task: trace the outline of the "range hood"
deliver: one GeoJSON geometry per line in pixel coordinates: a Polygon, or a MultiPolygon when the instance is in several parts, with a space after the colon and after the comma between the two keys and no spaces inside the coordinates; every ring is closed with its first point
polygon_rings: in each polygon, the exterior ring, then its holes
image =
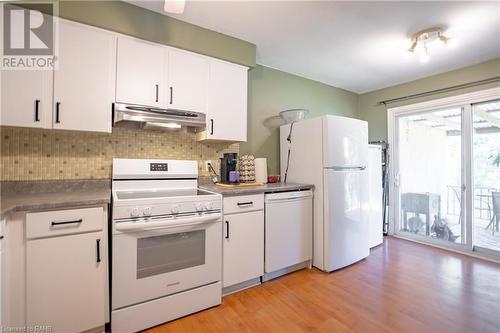
{"type": "Polygon", "coordinates": [[[165,130],[172,129],[178,129],[182,127],[199,128],[205,128],[206,124],[206,118],[205,114],[196,112],[157,108],[130,104],[114,103],[113,108],[113,126],[122,127],[128,127],[150,129],[161,129],[165,130]]]}

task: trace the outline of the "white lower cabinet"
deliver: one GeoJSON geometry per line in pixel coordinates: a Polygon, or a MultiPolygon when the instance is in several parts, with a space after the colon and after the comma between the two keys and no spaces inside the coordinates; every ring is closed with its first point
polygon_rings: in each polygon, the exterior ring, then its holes
{"type": "Polygon", "coordinates": [[[52,234],[48,232],[35,234],[41,236],[49,236],[45,238],[26,239],[26,322],[27,327],[46,326],[50,327],[52,332],[81,332],[100,327],[106,323],[108,316],[107,234],[105,230],[105,218],[104,209],[100,209],[101,215],[95,215],[97,208],[53,211],[52,219],[47,216],[52,212],[28,213],[26,219],[28,231],[31,224],[46,225],[59,231],[52,234]],[[86,232],[89,226],[100,225],[100,231],[86,232]]]}
{"type": "MultiPolygon", "coordinates": [[[[224,214],[223,255],[223,288],[226,288],[243,284],[260,278],[264,273],[264,212],[262,206],[254,204],[254,211],[248,211],[240,213],[224,214]]],[[[241,196],[239,202],[249,205],[248,197],[255,197],[253,196],[241,196]]],[[[224,208],[226,208],[228,200],[236,197],[225,198],[224,208]]]]}

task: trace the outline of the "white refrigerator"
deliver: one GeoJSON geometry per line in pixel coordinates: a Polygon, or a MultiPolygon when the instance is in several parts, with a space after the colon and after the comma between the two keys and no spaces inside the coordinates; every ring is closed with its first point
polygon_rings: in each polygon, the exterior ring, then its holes
{"type": "Polygon", "coordinates": [[[287,182],[315,184],[313,208],[313,265],[321,270],[329,272],[345,267],[363,259],[369,255],[369,227],[368,223],[369,199],[369,182],[367,169],[368,157],[368,129],[367,122],[350,118],[328,115],[282,126],[280,130],[281,174],[282,180],[285,175],[289,155],[287,182]]]}

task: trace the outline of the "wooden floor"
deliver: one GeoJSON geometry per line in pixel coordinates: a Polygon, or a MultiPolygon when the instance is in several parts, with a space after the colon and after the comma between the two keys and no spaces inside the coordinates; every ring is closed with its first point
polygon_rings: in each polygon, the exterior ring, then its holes
{"type": "Polygon", "coordinates": [[[259,286],[225,297],[222,305],[150,329],[148,333],[173,332],[450,332],[500,332],[500,265],[395,238],[387,238],[384,244],[374,249],[369,257],[361,262],[345,269],[329,274],[315,270],[304,270],[265,283],[259,286]]]}

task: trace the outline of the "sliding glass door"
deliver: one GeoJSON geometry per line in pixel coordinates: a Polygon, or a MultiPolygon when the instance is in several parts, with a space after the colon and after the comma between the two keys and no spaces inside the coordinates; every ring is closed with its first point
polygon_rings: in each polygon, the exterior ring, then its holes
{"type": "Polygon", "coordinates": [[[435,110],[404,115],[397,118],[397,152],[398,164],[397,181],[399,205],[399,216],[398,231],[411,237],[445,244],[450,243],[465,244],[464,213],[464,194],[463,187],[464,181],[462,164],[463,154],[462,120],[464,111],[464,107],[454,107],[440,110],[435,110]]]}
{"type": "Polygon", "coordinates": [[[437,108],[425,107],[420,110],[416,108],[391,114],[390,133],[392,146],[392,208],[393,232],[403,237],[466,252],[476,252],[489,257],[500,258],[500,98],[478,103],[464,103],[453,105],[449,103],[444,107],[437,108]]]}
{"type": "Polygon", "coordinates": [[[493,251],[500,251],[500,133],[500,100],[476,104],[472,106],[474,130],[473,133],[473,152],[472,156],[473,164],[473,203],[474,207],[473,212],[473,229],[472,231],[473,245],[484,252],[493,251]]]}

